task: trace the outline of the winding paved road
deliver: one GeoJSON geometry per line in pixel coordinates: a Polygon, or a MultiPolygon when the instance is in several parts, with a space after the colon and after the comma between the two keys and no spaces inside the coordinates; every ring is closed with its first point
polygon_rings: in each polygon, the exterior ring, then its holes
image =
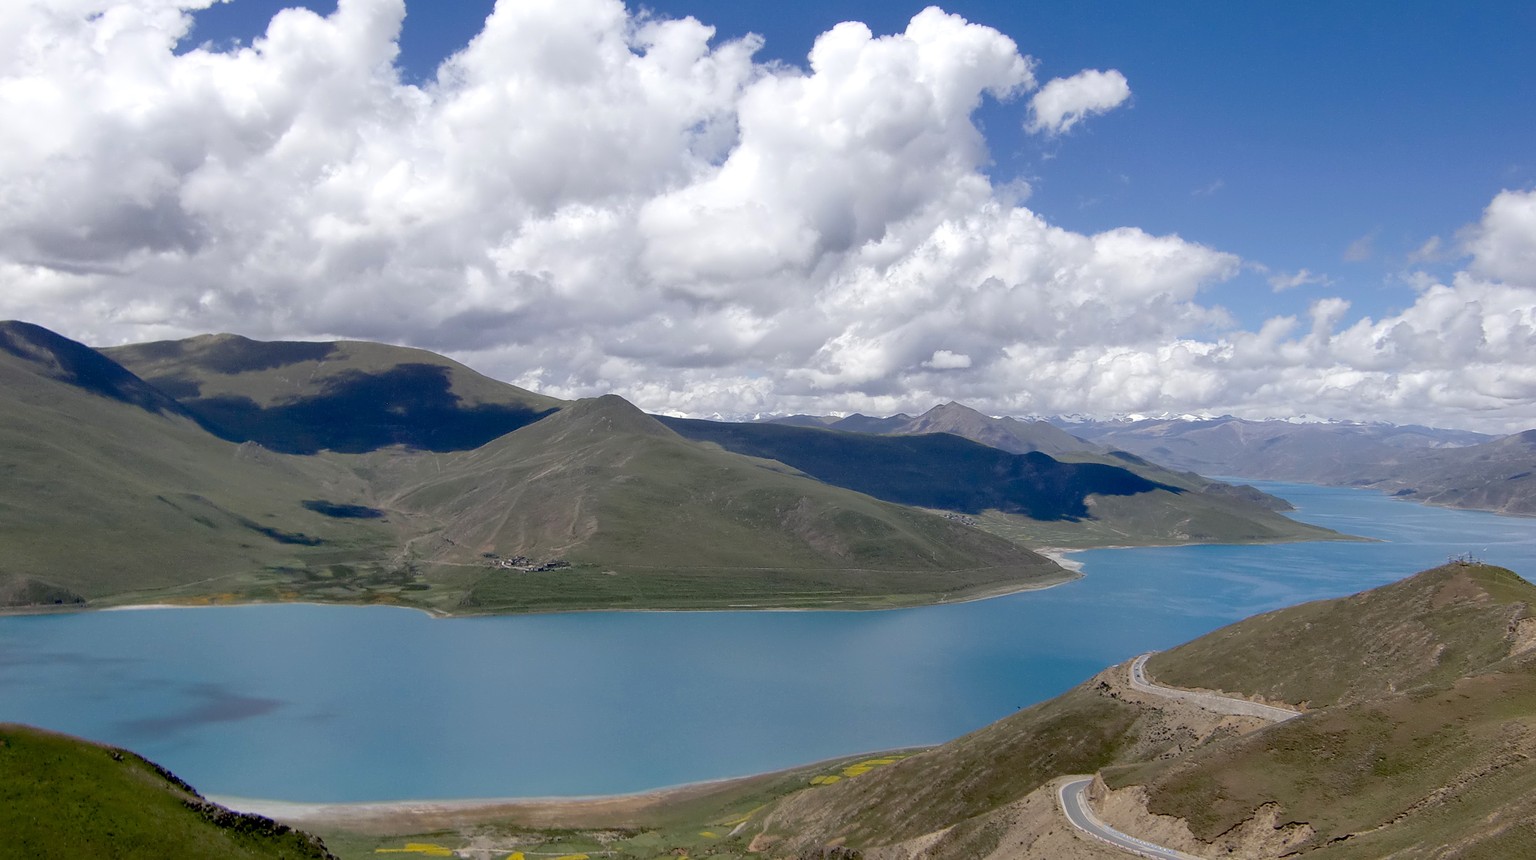
{"type": "Polygon", "coordinates": [[[1300,712],[1292,709],[1266,705],[1245,700],[1221,696],[1213,693],[1185,690],[1157,684],[1148,680],[1145,675],[1145,664],[1152,652],[1136,657],[1130,668],[1130,682],[1133,689],[1142,692],[1188,702],[1208,710],[1223,714],[1252,716],[1276,722],[1287,720],[1299,716],[1300,712]]]}
{"type": "Polygon", "coordinates": [[[1094,838],[1131,853],[1154,860],[1202,860],[1192,855],[1144,841],[1123,833],[1102,823],[1092,811],[1087,801],[1086,792],[1093,780],[1092,776],[1077,778],[1062,784],[1058,792],[1062,810],[1073,825],[1094,838]]]}
{"type": "MultiPolygon", "coordinates": [[[[1141,840],[1110,827],[1097,818],[1087,801],[1086,792],[1094,778],[1090,776],[1071,779],[1061,785],[1058,794],[1062,810],[1072,825],[1093,838],[1139,856],[1156,860],[1201,860],[1193,855],[1141,840]]],[[[1184,690],[1150,682],[1145,676],[1145,662],[1151,656],[1150,652],[1139,656],[1132,661],[1129,674],[1132,688],[1141,692],[1187,702],[1221,714],[1252,716],[1276,722],[1288,720],[1300,716],[1300,711],[1221,696],[1213,693],[1184,690]]]]}

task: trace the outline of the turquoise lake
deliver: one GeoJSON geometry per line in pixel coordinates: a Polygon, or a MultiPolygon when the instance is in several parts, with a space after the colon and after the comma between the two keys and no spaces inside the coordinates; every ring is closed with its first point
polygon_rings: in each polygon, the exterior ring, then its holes
{"type": "Polygon", "coordinates": [[[289,605],[0,617],[0,721],[24,722],[128,747],[168,767],[207,794],[302,801],[337,801],[607,794],[769,770],[845,754],[945,741],[1072,687],[1103,668],[1144,651],[1171,646],[1257,612],[1374,587],[1467,553],[1536,578],[1536,520],[1418,506],[1365,491],[1258,482],[1299,506],[1294,517],[1382,542],[1096,550],[1076,554],[1086,578],[1056,588],[966,604],[880,612],[595,613],[439,620],[404,609],[289,605]]]}

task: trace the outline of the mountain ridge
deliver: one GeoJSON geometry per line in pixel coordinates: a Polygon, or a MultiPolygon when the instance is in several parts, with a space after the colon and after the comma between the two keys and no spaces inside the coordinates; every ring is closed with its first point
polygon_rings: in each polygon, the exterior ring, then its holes
{"type": "Polygon", "coordinates": [[[362,453],[392,446],[443,452],[471,449],[554,412],[564,402],[485,377],[462,364],[424,350],[358,341],[310,342],[256,341],[236,335],[223,334],[106,348],[100,351],[169,394],[220,436],[234,442],[256,441],[268,449],[293,454],[312,454],[327,450],[343,453],[362,453]]]}
{"type": "MultiPolygon", "coordinates": [[[[611,395],[570,404],[530,395],[439,358],[426,384],[396,384],[369,416],[398,407],[403,421],[382,437],[369,428],[333,447],[310,435],[315,423],[228,423],[229,416],[182,407],[104,354],[40,329],[11,326],[0,359],[0,471],[11,479],[0,485],[9,538],[0,548],[0,598],[13,605],[94,606],[106,602],[223,602],[285,600],[400,603],[448,613],[605,608],[711,608],[725,605],[882,607],[970,597],[1064,581],[1073,575],[1021,546],[951,520],[823,484],[781,464],[748,458],[685,440],[624,400],[611,395]],[[470,413],[484,404],[514,404],[516,428],[491,427],[492,438],[471,448],[415,444],[438,406],[470,413]]],[[[336,380],[389,377],[397,366],[423,366],[421,354],[381,345],[254,342],[225,335],[112,350],[185,390],[192,407],[207,406],[209,389],[266,408],[323,400],[336,380]],[[191,370],[200,373],[195,391],[182,383],[191,370]]]]}
{"type": "Polygon", "coordinates": [[[1521,515],[1536,515],[1536,449],[1520,443],[1530,431],[1503,437],[1409,425],[1340,423],[1328,424],[1294,424],[1278,421],[1257,422],[1227,417],[1208,421],[1150,420],[1121,425],[1109,423],[1072,425],[1074,430],[1099,443],[1113,445],[1174,467],[1205,473],[1367,488],[1423,503],[1521,515]]]}

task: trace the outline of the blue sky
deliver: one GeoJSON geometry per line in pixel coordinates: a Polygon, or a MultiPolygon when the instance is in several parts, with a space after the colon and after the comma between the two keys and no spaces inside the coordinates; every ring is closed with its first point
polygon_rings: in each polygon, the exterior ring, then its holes
{"type": "MultiPolygon", "coordinates": [[[[1536,3],[1304,2],[1291,3],[983,2],[961,0],[940,7],[1002,31],[1039,62],[1038,76],[1068,75],[1084,67],[1120,69],[1134,89],[1134,104],[1083,126],[1065,139],[1040,140],[1021,133],[1024,101],[990,102],[979,112],[994,162],[989,172],[998,183],[1023,178],[1034,190],[1027,204],[1058,225],[1086,233],[1129,224],[1207,244],[1292,275],[1304,269],[1329,280],[1276,293],[1263,273],[1247,271],[1217,289],[1214,297],[1249,326],[1281,313],[1296,313],[1321,295],[1347,295],[1357,315],[1388,315],[1413,302],[1414,292],[1403,280],[1411,255],[1436,235],[1447,241],[1500,190],[1536,187],[1536,61],[1536,3]]],[[[630,5],[670,17],[694,16],[726,40],[755,32],[766,39],[758,58],[803,66],[815,38],[840,21],[863,21],[877,34],[899,32],[928,2],[678,1],[630,5]]],[[[440,62],[478,33],[495,0],[410,3],[400,43],[402,70],[408,79],[430,80],[440,62]]],[[[199,13],[190,41],[257,38],[277,10],[298,4],[289,0],[236,0],[199,13]]],[[[1455,260],[1429,260],[1416,265],[1449,272],[1455,260]]],[[[336,2],[301,4],[327,14],[336,2]]]]}
{"type": "Polygon", "coordinates": [[[436,349],[499,378],[565,398],[616,392],[650,410],[693,415],[920,411],[953,398],[993,414],[1224,414],[1378,420],[1510,431],[1536,426],[1536,66],[1536,7],[1528,3],[1032,3],[716,2],[669,0],[642,7],[613,0],[330,0],[292,9],[284,0],[76,0],[26,0],[0,8],[0,113],[29,119],[0,127],[0,312],[103,345],[227,330],[263,339],[362,338],[436,349]]]}

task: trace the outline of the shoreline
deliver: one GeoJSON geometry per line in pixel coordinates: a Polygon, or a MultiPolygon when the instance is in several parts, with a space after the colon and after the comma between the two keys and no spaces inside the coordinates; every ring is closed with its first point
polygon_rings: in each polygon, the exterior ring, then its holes
{"type": "Polygon", "coordinates": [[[521,814],[545,819],[587,815],[633,815],[653,810],[674,802],[692,800],[758,783],[790,778],[796,774],[820,771],[847,761],[890,755],[915,755],[933,747],[919,746],[854,752],[816,761],[763,772],[670,785],[628,793],[593,795],[426,799],[381,801],[305,802],[206,794],[205,799],[237,812],[262,816],[286,823],[311,825],[319,821],[334,826],[396,825],[418,819],[472,818],[477,820],[521,814]]]}
{"type": "MultiPolygon", "coordinates": [[[[1084,576],[1085,563],[1069,558],[1069,556],[1085,550],[1079,548],[1047,547],[1037,547],[1032,550],[1040,555],[1049,559],[1062,568],[1080,576],[1084,576]]],[[[1108,548],[1123,548],[1121,547],[1097,547],[1093,549],[1108,548]]]]}
{"type": "Polygon", "coordinates": [[[1036,553],[1048,558],[1068,575],[1049,581],[1007,585],[960,598],[952,598],[942,594],[923,602],[892,606],[836,605],[805,607],[739,604],[694,608],[658,608],[598,607],[542,610],[519,612],[482,612],[452,613],[426,607],[389,603],[364,603],[274,600],[204,604],[176,603],[133,603],[99,606],[55,606],[51,605],[0,607],[0,616],[47,615],[98,612],[210,609],[287,605],[329,607],[388,608],[421,612],[435,619],[508,617],[588,613],[813,612],[879,612],[963,604],[1056,587],[1082,578],[1081,564],[1076,562],[1065,563],[1039,549],[1033,549],[1036,553]]]}

